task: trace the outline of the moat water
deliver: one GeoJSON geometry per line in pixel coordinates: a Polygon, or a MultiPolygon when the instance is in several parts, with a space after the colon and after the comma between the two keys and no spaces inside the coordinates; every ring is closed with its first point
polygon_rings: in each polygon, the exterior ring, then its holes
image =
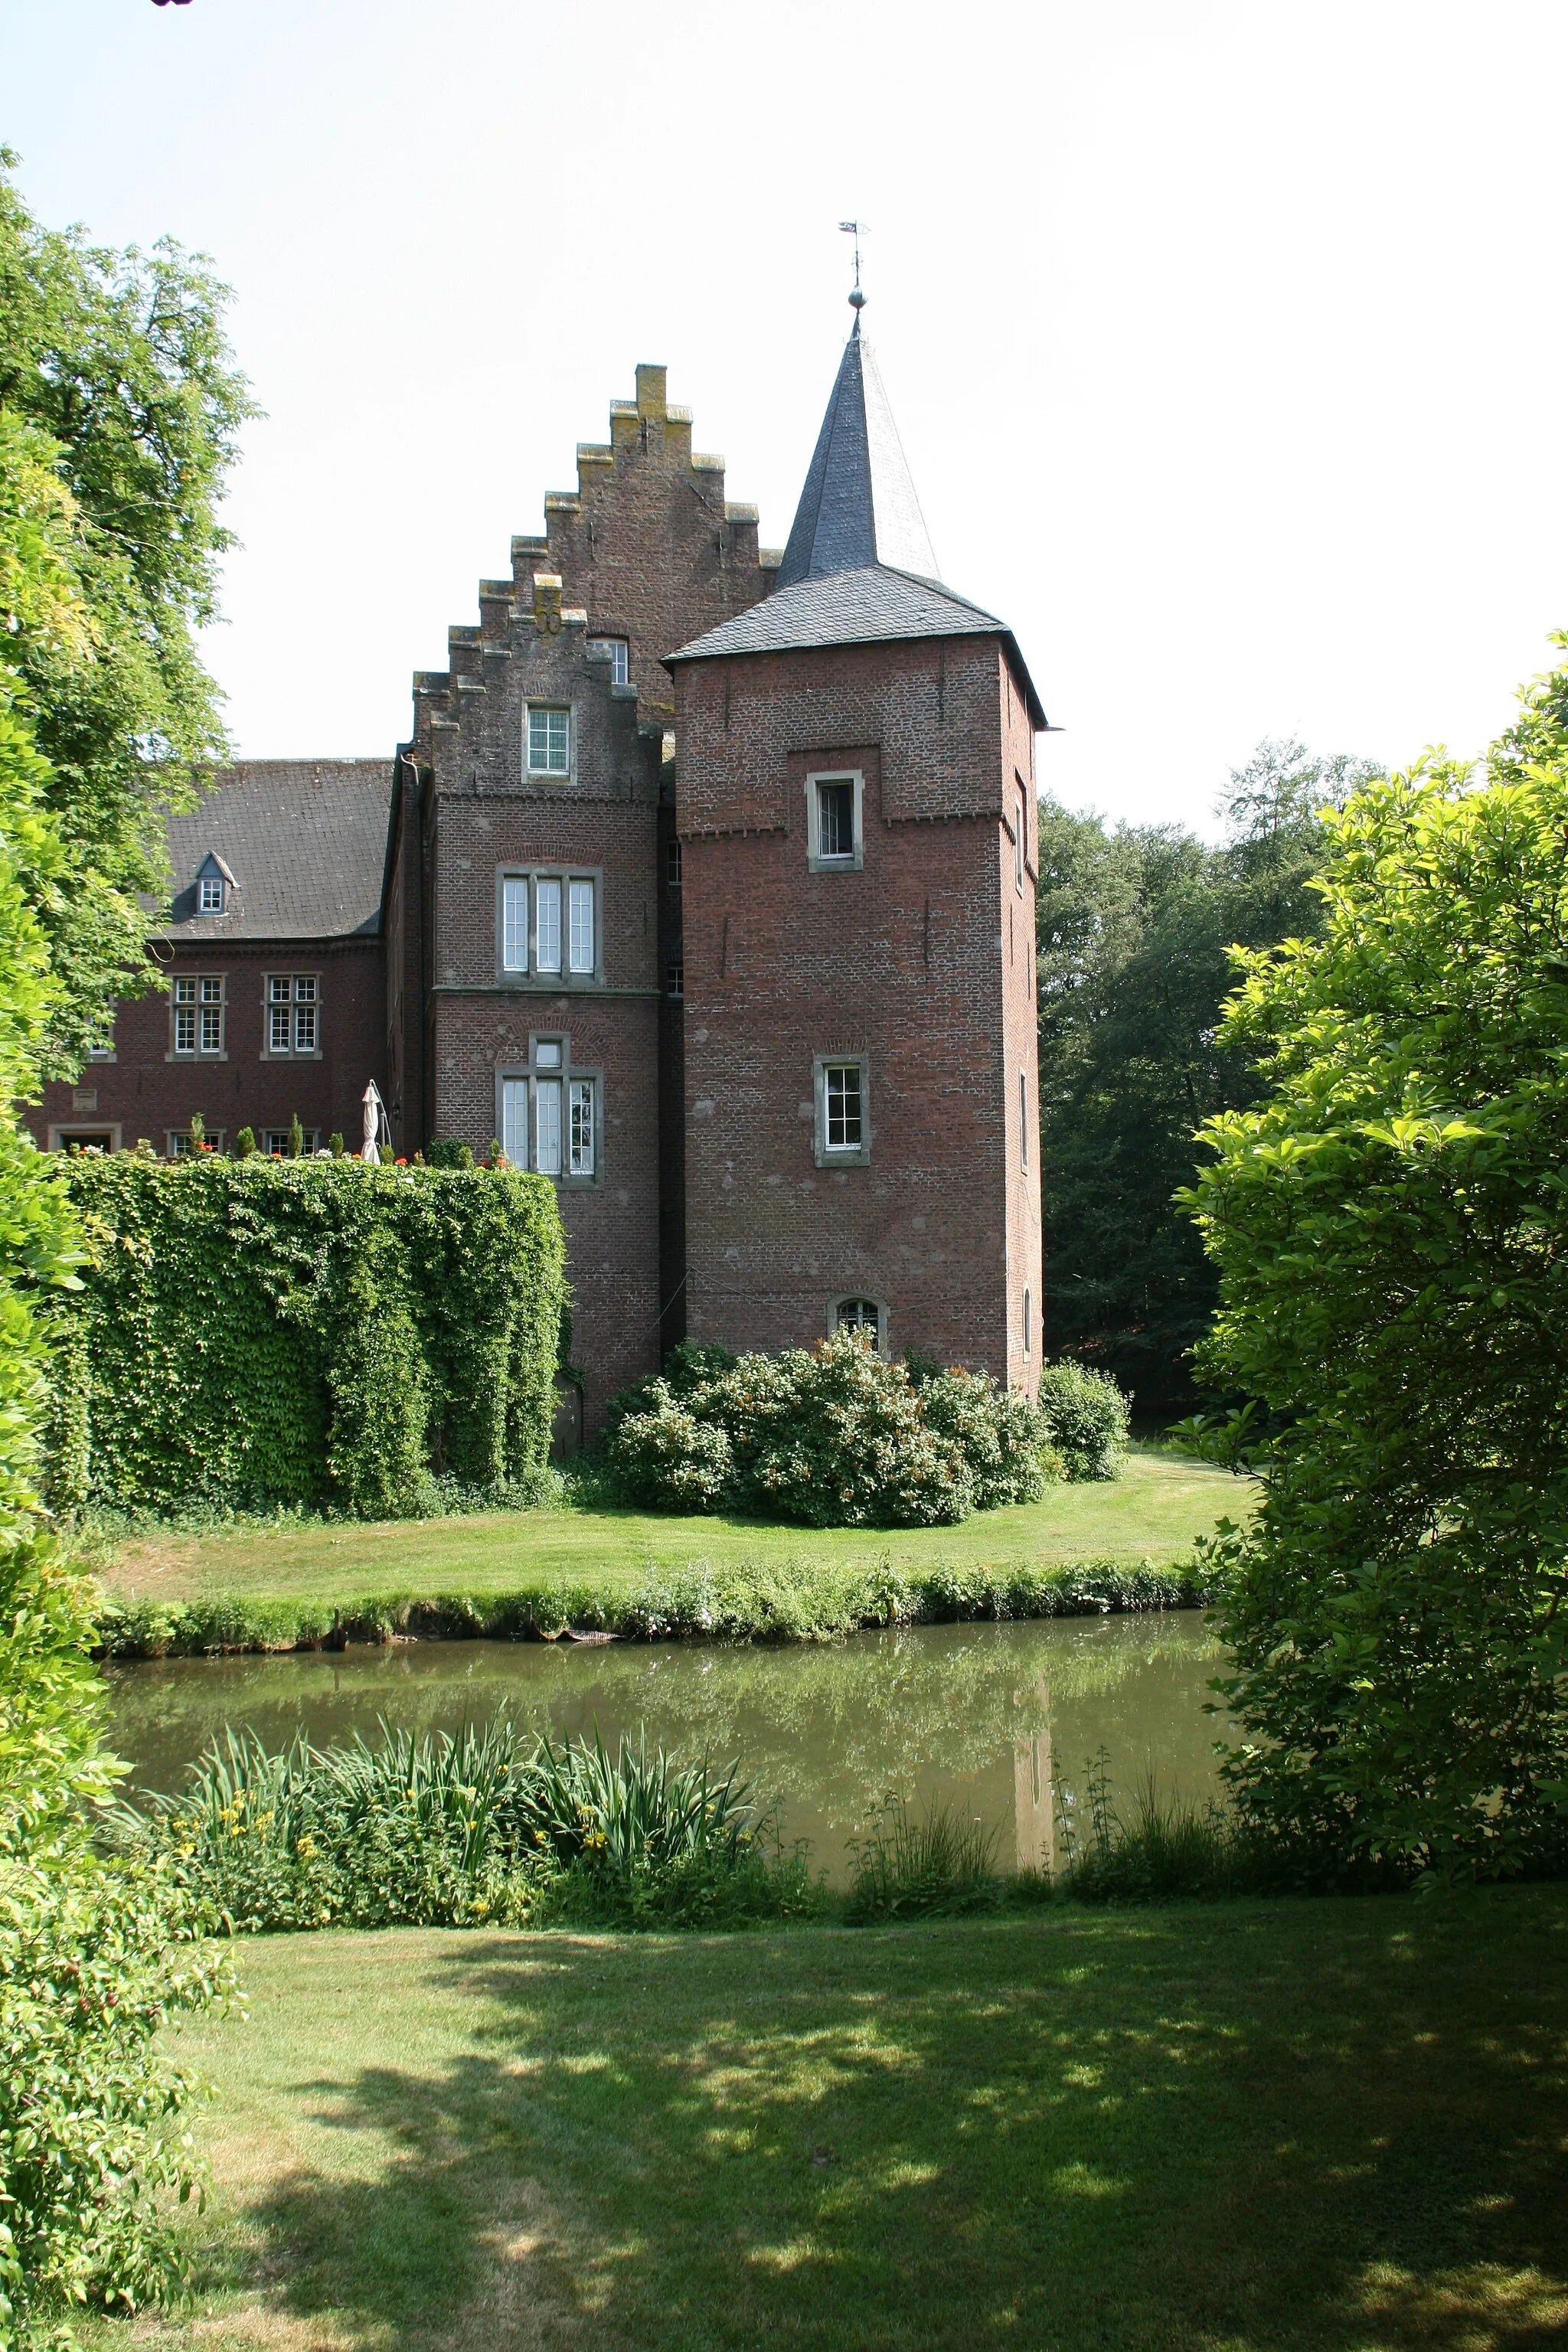
{"type": "Polygon", "coordinates": [[[1006,1624],[931,1627],[864,1634],[833,1646],[772,1648],[688,1644],[428,1643],[313,1654],[127,1664],[111,1669],[115,1742],[143,1788],[177,1787],[190,1763],[224,1725],[250,1726],[274,1748],[302,1731],[320,1746],[360,1732],[374,1739],[379,1720],[419,1732],[457,1727],[506,1707],[519,1728],[616,1742],[624,1732],[679,1755],[740,1764],[777,1811],[784,1841],[806,1840],[813,1866],[842,1877],[847,1844],[884,1791],[952,1805],[993,1832],[998,1865],[1050,1866],[1084,1800],[1090,1762],[1104,1749],[1114,1801],[1152,1772],[1164,1790],[1203,1795],[1215,1787],[1213,1748],[1220,1719],[1203,1711],[1222,1654],[1196,1612],[1006,1624]]]}

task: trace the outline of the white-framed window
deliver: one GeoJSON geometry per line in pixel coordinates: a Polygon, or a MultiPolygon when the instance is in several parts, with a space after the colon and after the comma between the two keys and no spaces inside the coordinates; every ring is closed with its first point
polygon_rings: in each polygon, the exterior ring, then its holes
{"type": "Polygon", "coordinates": [[[620,637],[596,636],[586,640],[585,651],[590,658],[608,659],[611,666],[612,683],[623,685],[630,682],[628,640],[620,637]]]}
{"type": "Polygon", "coordinates": [[[806,778],[807,863],[811,871],[858,870],[863,862],[863,835],[862,819],[863,779],[859,772],[813,773],[806,778]]]}
{"type": "Polygon", "coordinates": [[[198,912],[205,916],[221,915],[225,911],[226,886],[222,877],[216,875],[203,875],[198,881],[198,912]]]}
{"type": "Polygon", "coordinates": [[[816,1161],[820,1165],[864,1164],[869,1158],[870,1136],[868,1066],[863,1055],[836,1055],[816,1057],[814,1066],[816,1161]]]}
{"type": "MultiPolygon", "coordinates": [[[[289,1156],[290,1135],[290,1129],[263,1129],[260,1139],[261,1151],[266,1155],[289,1156]]],[[[313,1127],[304,1127],[302,1130],[301,1156],[312,1154],[320,1148],[320,1129],[313,1127]]]]}
{"type": "Polygon", "coordinates": [[[95,1024],[96,1033],[94,1041],[88,1047],[88,1059],[92,1062],[108,1062],[116,1059],[116,1011],[111,1007],[95,1024]]]}
{"type": "Polygon", "coordinates": [[[848,1329],[863,1332],[872,1349],[879,1352],[883,1351],[886,1334],[886,1309],[880,1301],[863,1296],[841,1298],[834,1303],[831,1318],[831,1328],[835,1331],[848,1329]]]}
{"type": "Polygon", "coordinates": [[[318,1055],[321,1050],[321,992],[318,974],[268,974],[265,982],[268,1056],[318,1055]]]}
{"type": "Polygon", "coordinates": [[[225,1051],[226,982],[222,975],[176,976],[172,984],[172,1051],[176,1057],[222,1057],[225,1051]]]}
{"type": "MultiPolygon", "coordinates": [[[[195,1156],[196,1147],[188,1129],[166,1131],[166,1157],[173,1159],[195,1156]]],[[[204,1133],[203,1143],[216,1152],[221,1152],[225,1148],[227,1131],[221,1129],[204,1133]]]]}
{"type": "Polygon", "coordinates": [[[500,975],[515,979],[591,981],[598,976],[600,965],[599,876],[556,871],[507,871],[500,877],[498,923],[500,975]]]}
{"type": "Polygon", "coordinates": [[[528,1070],[498,1071],[497,1129],[506,1158],[515,1165],[570,1184],[593,1184],[600,1175],[601,1073],[572,1067],[569,1040],[561,1036],[536,1036],[531,1040],[528,1070]]]}
{"type": "Polygon", "coordinates": [[[666,865],[667,887],[673,891],[679,891],[682,887],[683,856],[683,845],[679,837],[671,837],[667,844],[666,865]]]}
{"type": "Polygon", "coordinates": [[[530,703],[526,710],[526,747],[528,773],[567,777],[571,772],[571,714],[568,707],[530,703]]]}

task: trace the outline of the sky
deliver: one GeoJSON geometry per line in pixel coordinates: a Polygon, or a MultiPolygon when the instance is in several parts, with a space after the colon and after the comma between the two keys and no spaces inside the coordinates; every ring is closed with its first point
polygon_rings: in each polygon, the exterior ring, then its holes
{"type": "Polygon", "coordinates": [[[1212,827],[1215,795],[1265,735],[1404,766],[1432,742],[1479,753],[1568,619],[1561,92],[1568,83],[1568,12],[1559,0],[969,0],[962,9],[877,0],[561,5],[561,0],[0,0],[0,131],[34,211],[114,245],[170,236],[211,256],[234,293],[229,331],[260,405],[231,485],[223,624],[205,640],[237,750],[247,756],[385,754],[408,731],[411,672],[444,665],[447,625],[476,620],[478,579],[508,572],[510,535],[540,530],[544,493],[574,487],[574,444],[601,439],[639,360],[668,362],[670,398],[695,410],[695,446],[727,456],[727,495],[761,507],[763,543],[783,545],[849,320],[847,217],[865,218],[866,318],[945,579],[1014,627],[1055,728],[1039,748],[1042,789],[1114,818],[1212,827]]]}

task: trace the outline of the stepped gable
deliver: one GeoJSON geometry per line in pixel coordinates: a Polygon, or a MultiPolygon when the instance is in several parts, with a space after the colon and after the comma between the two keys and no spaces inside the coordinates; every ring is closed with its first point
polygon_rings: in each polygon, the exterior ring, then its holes
{"type": "Polygon", "coordinates": [[[774,583],[779,551],[759,549],[757,509],[726,499],[724,458],[692,450],[692,412],[668,403],[666,366],[644,362],[636,368],[636,398],[610,403],[608,442],[577,445],[577,488],[545,497],[543,535],[513,539],[511,595],[529,604],[533,574],[553,575],[561,581],[563,608],[585,613],[588,635],[627,640],[631,679],[639,688],[643,713],[668,725],[674,712],[669,688],[658,665],[670,650],[758,602],[774,583]]]}
{"type": "Polygon", "coordinates": [[[195,808],[171,815],[165,829],[174,891],[167,933],[177,944],[372,937],[379,931],[392,770],[385,758],[348,760],[256,760],[237,761],[214,772],[211,786],[195,808]],[[211,856],[233,881],[223,914],[202,916],[196,912],[198,871],[211,856]]]}

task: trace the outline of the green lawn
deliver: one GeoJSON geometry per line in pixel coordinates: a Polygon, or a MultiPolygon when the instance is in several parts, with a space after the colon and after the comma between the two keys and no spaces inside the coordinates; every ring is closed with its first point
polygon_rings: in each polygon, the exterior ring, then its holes
{"type": "Polygon", "coordinates": [[[169,1535],[127,1542],[100,1577],[109,1591],[124,1600],[177,1602],[235,1598],[308,1599],[344,1604],[391,1590],[497,1593],[557,1578],[592,1576],[596,1584],[637,1583],[651,1570],[809,1559],[838,1565],[1003,1564],[1182,1559],[1223,1513],[1239,1514],[1247,1490],[1226,1474],[1167,1454],[1140,1451],[1116,1482],[1055,1487],[1042,1503],[977,1515],[959,1527],[913,1530],[842,1529],[821,1531],[726,1518],[664,1517],[614,1510],[542,1511],[368,1525],[312,1523],[195,1536],[169,1535]]]}
{"type": "Polygon", "coordinates": [[[200,2131],[216,2161],[217,2195],[197,2231],[204,2284],[189,2315],[86,2328],[92,2352],[130,2341],[220,2352],[359,2352],[359,2347],[675,2352],[784,2346],[823,2352],[945,2352],[993,2344],[1047,2352],[1525,2352],[1568,2333],[1568,1889],[1536,1887],[1441,1900],[1316,1900],[1100,1914],[1065,1905],[994,1921],[679,1939],[413,1932],[275,1939],[245,1951],[254,2015],[186,2036],[220,2093],[200,2131]]]}

